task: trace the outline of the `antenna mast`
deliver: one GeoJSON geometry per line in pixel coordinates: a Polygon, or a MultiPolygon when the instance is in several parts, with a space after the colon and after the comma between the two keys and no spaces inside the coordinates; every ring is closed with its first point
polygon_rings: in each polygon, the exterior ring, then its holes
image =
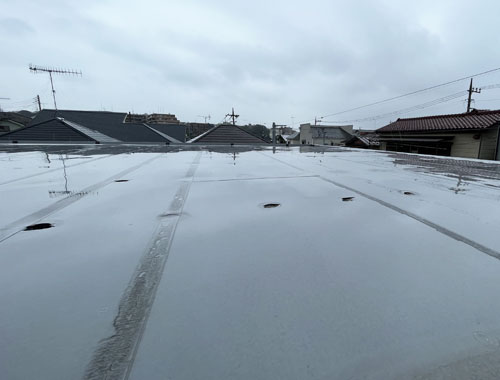
{"type": "Polygon", "coordinates": [[[56,98],[55,94],[56,92],[54,88],[53,82],[52,73],[59,74],[73,75],[82,76],[82,72],[81,71],[65,69],[61,69],[45,67],[29,64],[29,68],[32,73],[44,73],[44,72],[49,74],[51,85],[54,103],[55,110],[57,110],[56,98]]]}
{"type": "Polygon", "coordinates": [[[226,117],[230,117],[232,120],[233,127],[235,124],[236,120],[239,116],[234,113],[234,106],[232,109],[232,113],[230,114],[226,114],[226,117]]]}

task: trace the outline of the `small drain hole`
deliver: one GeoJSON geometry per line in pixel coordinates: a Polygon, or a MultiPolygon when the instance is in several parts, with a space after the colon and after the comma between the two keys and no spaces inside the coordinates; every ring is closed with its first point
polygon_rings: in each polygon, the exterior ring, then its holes
{"type": "Polygon", "coordinates": [[[35,224],[27,226],[24,230],[24,231],[28,231],[45,229],[52,228],[53,226],[52,224],[48,223],[38,223],[40,224],[35,224]]]}
{"type": "Polygon", "coordinates": [[[275,208],[280,206],[280,204],[278,203],[266,203],[268,204],[264,204],[263,207],[266,208],[275,208]]]}
{"type": "Polygon", "coordinates": [[[403,194],[406,195],[416,195],[412,192],[408,191],[404,191],[403,194]]]}
{"type": "Polygon", "coordinates": [[[342,201],[347,202],[347,201],[351,201],[355,198],[353,197],[344,197],[343,196],[342,201]]]}

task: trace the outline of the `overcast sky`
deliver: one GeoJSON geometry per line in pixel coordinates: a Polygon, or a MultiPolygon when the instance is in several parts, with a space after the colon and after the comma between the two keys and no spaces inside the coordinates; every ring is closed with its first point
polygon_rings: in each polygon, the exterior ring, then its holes
{"type": "MultiPolygon", "coordinates": [[[[425,0],[415,1],[341,1],[311,0],[307,1],[255,0],[251,1],[205,0],[130,1],[126,0],[46,1],[0,0],[0,40],[2,55],[0,62],[0,96],[12,99],[0,101],[0,107],[9,110],[21,108],[35,109],[30,99],[39,94],[45,107],[53,108],[48,76],[29,74],[29,63],[81,70],[83,77],[54,77],[59,109],[82,109],[145,113],[160,112],[174,113],[183,121],[202,121],[201,115],[211,115],[211,122],[220,122],[233,106],[240,115],[240,123],[298,123],[469,75],[500,67],[500,1],[425,0]]],[[[338,122],[348,122],[403,109],[465,90],[468,86],[468,80],[421,94],[323,119],[338,122]]],[[[406,117],[430,114],[464,112],[466,94],[448,102],[399,116],[406,117]]],[[[500,88],[486,90],[475,96],[475,108],[500,109],[500,88]]],[[[391,115],[373,120],[352,123],[356,126],[366,128],[380,127],[398,116],[391,115]]],[[[500,71],[475,78],[475,86],[500,84],[500,71]]]]}

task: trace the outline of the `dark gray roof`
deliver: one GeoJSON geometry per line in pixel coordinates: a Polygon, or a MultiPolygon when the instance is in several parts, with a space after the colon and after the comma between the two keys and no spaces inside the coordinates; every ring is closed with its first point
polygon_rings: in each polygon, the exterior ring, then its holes
{"type": "Polygon", "coordinates": [[[47,120],[41,123],[25,127],[5,134],[0,136],[0,141],[15,141],[38,142],[66,142],[89,143],[94,143],[99,141],[86,134],[79,128],[75,128],[71,126],[62,119],[54,118],[56,119],[47,120]]]}
{"type": "MultiPolygon", "coordinates": [[[[185,142],[186,130],[185,125],[173,124],[151,124],[147,123],[147,126],[176,140],[179,142],[185,142]]],[[[171,141],[174,142],[176,141],[171,141]]]]}
{"type": "Polygon", "coordinates": [[[80,132],[100,143],[114,143],[121,142],[118,140],[110,137],[103,134],[99,132],[70,121],[65,120],[61,118],[58,118],[59,120],[80,132]]]}
{"type": "MultiPolygon", "coordinates": [[[[137,143],[162,143],[169,142],[169,140],[155,131],[140,123],[124,123],[126,113],[99,111],[49,110],[47,109],[39,112],[29,125],[37,124],[57,117],[61,117],[68,121],[70,121],[98,132],[122,142],[137,143]]],[[[180,131],[178,134],[184,135],[184,126],[177,125],[180,131]]]]}
{"type": "Polygon", "coordinates": [[[267,142],[259,137],[253,135],[239,127],[229,124],[222,124],[215,127],[189,141],[190,143],[211,144],[268,144],[267,142]]]}

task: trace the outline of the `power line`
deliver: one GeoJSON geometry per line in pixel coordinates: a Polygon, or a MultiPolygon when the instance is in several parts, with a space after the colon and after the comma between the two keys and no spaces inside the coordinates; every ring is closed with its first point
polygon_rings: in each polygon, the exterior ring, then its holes
{"type": "MultiPolygon", "coordinates": [[[[493,72],[500,71],[500,67],[498,67],[493,69],[460,78],[443,83],[436,85],[431,86],[426,88],[414,91],[404,94],[388,98],[378,101],[345,110],[322,116],[319,118],[322,119],[328,117],[330,117],[357,110],[380,104],[399,99],[409,96],[428,91],[441,87],[456,83],[472,78],[479,76],[485,75],[493,72]]],[[[298,124],[312,120],[308,119],[300,122],[298,124]]]]}
{"type": "Polygon", "coordinates": [[[425,88],[401,95],[389,98],[379,101],[362,106],[357,107],[347,110],[323,116],[321,118],[333,116],[348,112],[375,105],[394,100],[413,95],[434,89],[445,86],[455,83],[468,79],[483,75],[497,71],[500,71],[500,67],[494,69],[486,71],[472,75],[464,77],[440,84],[425,88]]]}
{"type": "Polygon", "coordinates": [[[323,122],[336,123],[362,122],[365,121],[372,121],[388,117],[406,113],[430,107],[446,102],[453,100],[467,94],[466,90],[452,94],[420,104],[399,110],[377,115],[373,116],[369,116],[364,118],[338,121],[325,121],[323,122]]]}

